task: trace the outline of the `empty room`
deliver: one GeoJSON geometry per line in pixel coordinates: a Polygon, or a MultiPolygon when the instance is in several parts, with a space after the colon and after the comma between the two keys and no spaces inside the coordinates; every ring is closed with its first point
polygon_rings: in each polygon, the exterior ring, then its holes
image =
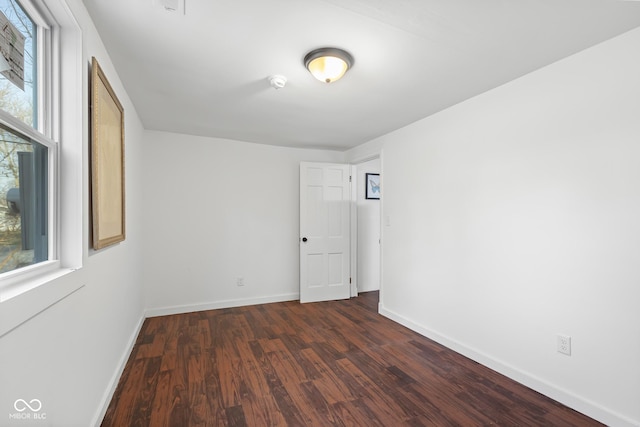
{"type": "Polygon", "coordinates": [[[0,426],[108,427],[113,426],[599,426],[640,426],[640,0],[135,0],[0,0],[0,426]]]}

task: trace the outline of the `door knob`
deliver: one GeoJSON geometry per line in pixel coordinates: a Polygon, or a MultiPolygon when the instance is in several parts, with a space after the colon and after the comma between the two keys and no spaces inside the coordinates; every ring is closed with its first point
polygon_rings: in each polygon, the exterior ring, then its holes
{"type": "Polygon", "coordinates": [[[308,239],[305,237],[303,237],[302,240],[303,242],[307,242],[308,239]]]}

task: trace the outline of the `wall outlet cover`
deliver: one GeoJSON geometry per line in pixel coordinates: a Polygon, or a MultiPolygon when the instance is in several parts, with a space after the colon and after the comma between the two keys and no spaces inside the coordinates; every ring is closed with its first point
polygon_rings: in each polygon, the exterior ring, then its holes
{"type": "Polygon", "coordinates": [[[557,351],[562,354],[571,355],[571,337],[566,335],[561,334],[557,334],[557,351]]]}

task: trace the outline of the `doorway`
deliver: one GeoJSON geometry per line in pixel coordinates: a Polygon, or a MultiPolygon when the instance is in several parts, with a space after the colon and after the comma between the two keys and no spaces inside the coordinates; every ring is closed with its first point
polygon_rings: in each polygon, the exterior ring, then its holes
{"type": "Polygon", "coordinates": [[[311,302],[342,299],[358,296],[360,292],[380,291],[381,251],[381,230],[380,183],[381,161],[377,156],[352,165],[324,163],[301,162],[300,167],[300,302],[311,302]],[[367,186],[371,192],[367,195],[367,186]]]}
{"type": "Polygon", "coordinates": [[[381,199],[367,199],[367,174],[381,174],[381,159],[377,157],[360,163],[352,165],[352,195],[352,202],[355,206],[355,212],[352,218],[352,264],[355,268],[353,272],[355,285],[352,291],[352,296],[356,296],[362,292],[380,291],[380,272],[381,246],[380,242],[381,234],[381,199]]]}

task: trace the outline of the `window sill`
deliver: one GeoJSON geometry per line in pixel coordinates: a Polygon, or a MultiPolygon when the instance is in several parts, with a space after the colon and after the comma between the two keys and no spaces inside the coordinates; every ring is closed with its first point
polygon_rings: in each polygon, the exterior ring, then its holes
{"type": "Polygon", "coordinates": [[[0,289],[0,338],[22,324],[83,287],[85,285],[72,280],[63,280],[64,277],[75,271],[74,269],[58,268],[51,271],[13,283],[0,289]]]}

